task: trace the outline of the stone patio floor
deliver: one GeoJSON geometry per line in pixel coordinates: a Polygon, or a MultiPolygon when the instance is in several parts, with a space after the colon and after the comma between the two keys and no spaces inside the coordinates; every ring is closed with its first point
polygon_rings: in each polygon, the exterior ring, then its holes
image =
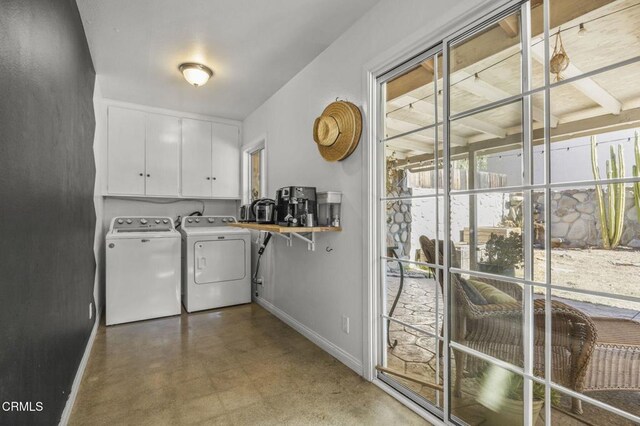
{"type": "MultiPolygon", "coordinates": [[[[391,320],[389,327],[389,342],[396,347],[387,347],[387,368],[421,379],[426,382],[442,384],[443,370],[442,362],[438,363],[436,338],[391,320]]],[[[406,271],[403,288],[392,317],[437,336],[442,323],[442,295],[439,287],[433,278],[425,276],[421,271],[406,271]]],[[[581,417],[569,413],[570,401],[566,397],[561,400],[560,407],[552,410],[553,424],[570,425],[597,424],[633,424],[625,419],[583,403],[585,413],[581,417]]],[[[486,409],[477,402],[474,396],[477,380],[473,378],[465,378],[463,385],[463,397],[452,399],[452,412],[470,424],[484,425],[488,424],[483,413],[486,409]]],[[[638,312],[627,309],[621,309],[565,299],[560,299],[590,315],[619,317],[624,318],[639,318],[638,312]]],[[[640,405],[640,392],[601,392],[597,395],[589,395],[603,401],[611,400],[611,404],[635,413],[640,405]]],[[[426,386],[394,377],[399,382],[435,405],[441,407],[443,398],[442,394],[426,386]]],[[[399,288],[400,278],[396,270],[387,274],[387,314],[390,310],[399,288]]],[[[544,425],[543,413],[536,424],[544,425]]],[[[455,369],[455,364],[452,359],[451,366],[455,369]]]]}

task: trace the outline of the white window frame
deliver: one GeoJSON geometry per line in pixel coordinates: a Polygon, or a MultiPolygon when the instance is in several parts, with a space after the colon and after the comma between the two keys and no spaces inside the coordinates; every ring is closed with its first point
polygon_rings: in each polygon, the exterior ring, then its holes
{"type": "Polygon", "coordinates": [[[242,147],[242,203],[247,204],[251,202],[251,155],[257,151],[262,150],[260,159],[261,175],[260,187],[262,196],[264,197],[268,196],[267,185],[267,139],[265,134],[253,142],[242,147]]]}

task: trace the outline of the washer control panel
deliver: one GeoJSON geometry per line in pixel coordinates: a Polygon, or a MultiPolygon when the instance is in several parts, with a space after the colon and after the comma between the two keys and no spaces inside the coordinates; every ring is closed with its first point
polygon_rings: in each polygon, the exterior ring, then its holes
{"type": "Polygon", "coordinates": [[[231,216],[190,216],[183,218],[182,225],[185,228],[208,227],[217,227],[226,226],[231,223],[236,223],[237,221],[235,217],[231,216]]]}
{"type": "Polygon", "coordinates": [[[116,232],[166,232],[175,229],[173,221],[170,217],[116,217],[112,222],[112,226],[111,231],[116,232]]]}

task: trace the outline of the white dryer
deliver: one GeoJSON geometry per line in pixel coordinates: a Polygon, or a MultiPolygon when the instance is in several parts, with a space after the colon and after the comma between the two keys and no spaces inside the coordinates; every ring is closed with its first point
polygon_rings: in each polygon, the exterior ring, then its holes
{"type": "Polygon", "coordinates": [[[183,278],[182,283],[182,299],[185,309],[190,312],[247,303],[251,302],[251,239],[249,230],[228,226],[237,220],[232,216],[189,216],[182,219],[180,231],[182,235],[183,278]]]}
{"type": "Polygon", "coordinates": [[[111,222],[110,229],[106,237],[106,324],[109,325],[180,314],[180,271],[181,267],[180,244],[181,240],[180,235],[175,229],[172,219],[168,217],[116,217],[111,222]]]}

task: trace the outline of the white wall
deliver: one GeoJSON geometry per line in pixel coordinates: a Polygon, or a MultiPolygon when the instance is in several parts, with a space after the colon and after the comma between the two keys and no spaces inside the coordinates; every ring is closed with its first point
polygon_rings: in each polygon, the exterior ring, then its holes
{"type": "Polygon", "coordinates": [[[362,147],[358,148],[350,158],[338,163],[327,163],[319,155],[312,138],[313,121],[327,105],[338,97],[362,106],[367,97],[363,90],[364,66],[385,51],[418,32],[438,27],[459,16],[478,3],[469,0],[455,3],[432,0],[383,0],[364,16],[302,71],[245,120],[243,130],[245,145],[267,134],[268,192],[273,197],[277,188],[289,185],[315,186],[320,190],[334,190],[343,192],[343,233],[318,234],[316,252],[308,252],[303,242],[294,240],[294,247],[286,247],[281,239],[272,240],[268,256],[263,263],[265,282],[260,297],[317,335],[348,365],[357,370],[362,370],[363,350],[363,258],[365,251],[363,231],[363,188],[362,147]],[[350,318],[350,334],[342,333],[341,326],[343,314],[350,318]]]}
{"type": "Polygon", "coordinates": [[[102,194],[103,180],[103,163],[100,158],[101,152],[102,138],[106,133],[106,129],[103,128],[105,122],[99,118],[103,112],[101,104],[102,95],[99,77],[97,75],[95,79],[93,100],[95,121],[94,140],[93,146],[94,150],[94,158],[96,169],[95,173],[94,196],[94,206],[96,217],[96,223],[94,237],[94,254],[96,265],[94,284],[94,300],[96,312],[100,312],[103,305],[104,297],[104,292],[102,286],[104,271],[104,233],[102,228],[102,224],[104,216],[104,206],[102,194]]]}

